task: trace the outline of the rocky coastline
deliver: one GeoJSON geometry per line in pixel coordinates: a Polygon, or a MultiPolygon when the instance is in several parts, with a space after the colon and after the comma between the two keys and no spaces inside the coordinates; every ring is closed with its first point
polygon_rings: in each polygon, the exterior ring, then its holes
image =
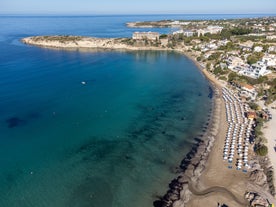
{"type": "Polygon", "coordinates": [[[196,183],[204,170],[211,150],[218,130],[219,119],[217,119],[218,115],[220,112],[220,104],[219,89],[213,83],[213,90],[215,90],[212,111],[208,120],[208,121],[203,129],[203,133],[199,137],[201,138],[194,138],[195,142],[192,148],[186,155],[179,166],[180,172],[178,176],[170,182],[168,190],[164,196],[159,198],[158,200],[154,201],[153,205],[156,207],[183,207],[189,202],[191,194],[195,194],[199,193],[194,189],[193,183],[196,183]]]}

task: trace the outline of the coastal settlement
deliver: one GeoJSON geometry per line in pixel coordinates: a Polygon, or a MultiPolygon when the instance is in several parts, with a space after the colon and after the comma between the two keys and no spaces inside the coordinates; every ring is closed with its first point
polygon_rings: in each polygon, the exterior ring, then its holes
{"type": "Polygon", "coordinates": [[[165,20],[153,22],[137,22],[127,23],[128,27],[150,28],[159,27],[171,27],[174,31],[170,34],[161,34],[154,32],[134,32],[132,38],[98,38],[74,36],[42,36],[23,38],[23,43],[45,47],[89,49],[168,50],[182,52],[194,61],[214,86],[215,92],[212,120],[207,126],[208,130],[204,132],[201,139],[196,140],[195,147],[184,158],[178,170],[178,177],[172,181],[166,194],[155,201],[153,206],[172,206],[176,207],[189,206],[262,206],[267,207],[276,204],[275,196],[276,150],[276,133],[275,129],[276,97],[276,18],[272,17],[247,19],[191,21],[181,20],[165,20]]]}

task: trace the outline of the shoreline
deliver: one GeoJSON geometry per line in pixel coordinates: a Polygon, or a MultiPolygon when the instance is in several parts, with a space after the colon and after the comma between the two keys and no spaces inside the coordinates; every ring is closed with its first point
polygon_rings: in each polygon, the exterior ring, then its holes
{"type": "MultiPolygon", "coordinates": [[[[209,119],[201,139],[195,139],[196,142],[190,151],[183,159],[180,165],[181,172],[169,185],[169,189],[165,195],[160,199],[154,202],[154,207],[174,206],[172,207],[194,206],[201,199],[210,204],[210,197],[222,200],[219,202],[229,203],[238,207],[243,206],[248,204],[244,198],[244,194],[247,190],[247,185],[242,187],[240,191],[234,189],[241,186],[233,185],[229,190],[227,185],[220,184],[209,178],[207,174],[214,171],[214,166],[216,166],[217,159],[211,160],[216,156],[220,156],[216,154],[216,150],[221,150],[221,142],[223,142],[226,131],[226,124],[225,111],[221,94],[223,83],[218,80],[211,74],[187,51],[183,48],[179,49],[179,48],[174,49],[170,48],[152,47],[147,46],[141,47],[124,44],[121,41],[125,38],[92,38],[79,40],[73,43],[52,41],[53,42],[41,41],[35,42],[31,37],[22,39],[23,43],[41,47],[64,49],[94,49],[109,50],[148,51],[174,51],[182,54],[194,63],[210,84],[212,88],[213,92],[212,108],[209,119]],[[78,41],[84,41],[83,44],[78,41]],[[242,196],[240,192],[244,192],[242,196]],[[116,42],[118,39],[121,42],[116,42]]],[[[239,172],[229,171],[229,169],[224,169],[221,171],[229,173],[229,178],[234,180],[235,176],[239,176],[239,172]]],[[[243,175],[239,178],[242,184],[246,184],[249,177],[243,175]]],[[[215,177],[223,180],[224,174],[222,173],[215,177]]],[[[223,163],[222,157],[218,164],[223,163]]],[[[215,200],[214,204],[218,204],[215,200]]]]}
{"type": "Polygon", "coordinates": [[[271,106],[276,104],[276,102],[273,102],[268,108],[270,111],[272,115],[273,119],[264,124],[264,128],[263,132],[266,139],[267,139],[268,154],[269,160],[270,158],[271,165],[273,169],[274,175],[274,185],[276,188],[276,155],[275,157],[276,149],[276,127],[275,129],[276,123],[276,109],[272,109],[271,106]]]}

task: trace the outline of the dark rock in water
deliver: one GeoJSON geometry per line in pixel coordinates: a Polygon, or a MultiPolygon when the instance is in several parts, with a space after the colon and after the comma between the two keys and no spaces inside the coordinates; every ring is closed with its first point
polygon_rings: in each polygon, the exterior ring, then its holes
{"type": "Polygon", "coordinates": [[[156,207],[162,207],[166,206],[166,203],[162,200],[157,200],[153,202],[153,206],[156,207]]]}
{"type": "Polygon", "coordinates": [[[17,117],[11,117],[13,118],[6,119],[6,123],[7,123],[9,128],[12,128],[20,126],[25,124],[25,121],[17,117]]]}
{"type": "Polygon", "coordinates": [[[213,87],[209,87],[209,92],[208,96],[211,100],[213,98],[213,94],[214,92],[212,88],[213,87]]]}
{"type": "Polygon", "coordinates": [[[131,156],[127,155],[125,155],[125,159],[131,159],[131,156]]]}
{"type": "Polygon", "coordinates": [[[198,143],[201,143],[202,141],[202,140],[196,137],[196,138],[193,139],[198,143]]]}

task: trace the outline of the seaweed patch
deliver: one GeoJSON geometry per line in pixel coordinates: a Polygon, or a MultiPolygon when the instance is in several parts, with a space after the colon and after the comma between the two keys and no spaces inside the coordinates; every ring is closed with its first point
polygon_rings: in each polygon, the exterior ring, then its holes
{"type": "Polygon", "coordinates": [[[13,128],[24,125],[24,124],[27,122],[17,117],[12,117],[7,119],[6,118],[6,122],[8,126],[8,128],[13,128]]]}

